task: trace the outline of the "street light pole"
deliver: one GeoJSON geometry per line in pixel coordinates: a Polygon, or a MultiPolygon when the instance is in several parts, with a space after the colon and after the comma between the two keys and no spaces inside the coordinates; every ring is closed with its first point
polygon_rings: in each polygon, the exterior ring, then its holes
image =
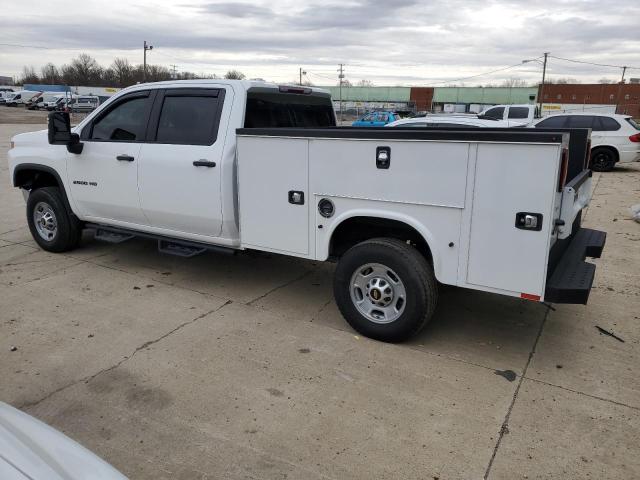
{"type": "Polygon", "coordinates": [[[307,73],[305,70],[304,72],[301,66],[299,69],[299,85],[301,86],[303,85],[302,80],[302,76],[307,74],[307,73]]]}
{"type": "Polygon", "coordinates": [[[547,60],[549,53],[550,52],[545,52],[544,55],[543,68],[542,81],[540,89],[539,108],[539,116],[542,117],[542,110],[544,94],[545,78],[546,74],[547,60]]]}
{"type": "Polygon", "coordinates": [[[148,45],[146,39],[143,44],[143,48],[144,52],[143,57],[143,82],[146,82],[146,69],[147,71],[146,64],[147,64],[146,59],[147,51],[153,49],[153,45],[148,45]]]}
{"type": "Polygon", "coordinates": [[[339,76],[339,102],[340,122],[342,123],[343,119],[342,96],[342,87],[344,75],[343,70],[344,64],[339,64],[339,70],[338,68],[339,76]]]}

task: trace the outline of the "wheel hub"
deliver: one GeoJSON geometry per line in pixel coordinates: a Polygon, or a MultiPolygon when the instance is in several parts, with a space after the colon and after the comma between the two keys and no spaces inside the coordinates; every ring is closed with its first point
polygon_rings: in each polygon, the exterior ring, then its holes
{"type": "Polygon", "coordinates": [[[404,284],[398,275],[390,268],[382,264],[372,263],[362,266],[354,271],[351,279],[350,288],[351,300],[358,311],[366,318],[375,323],[390,323],[398,319],[403,313],[406,303],[406,292],[404,284]]]}
{"type": "Polygon", "coordinates": [[[386,307],[392,302],[394,294],[391,286],[384,278],[376,277],[367,283],[366,290],[367,295],[377,306],[386,307]]]}
{"type": "Polygon", "coordinates": [[[47,241],[52,241],[55,237],[57,233],[57,220],[52,207],[45,202],[39,202],[34,209],[33,215],[35,228],[38,234],[41,238],[47,241]]]}

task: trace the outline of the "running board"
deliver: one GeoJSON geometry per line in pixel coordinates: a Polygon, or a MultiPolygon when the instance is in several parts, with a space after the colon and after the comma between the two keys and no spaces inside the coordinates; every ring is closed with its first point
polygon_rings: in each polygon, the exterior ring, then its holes
{"type": "Polygon", "coordinates": [[[158,250],[162,253],[170,254],[185,257],[192,257],[206,251],[210,251],[232,255],[236,253],[236,249],[217,245],[214,245],[167,237],[150,233],[135,231],[117,227],[107,226],[91,223],[87,223],[84,228],[94,229],[96,239],[111,243],[121,243],[132,238],[137,237],[153,239],[158,241],[158,250]]]}
{"type": "Polygon", "coordinates": [[[184,257],[192,257],[205,252],[207,248],[197,245],[185,243],[173,240],[158,240],[158,250],[163,253],[184,257]]]}
{"type": "Polygon", "coordinates": [[[98,228],[95,233],[94,238],[101,241],[114,244],[118,244],[134,238],[134,235],[128,233],[109,230],[106,230],[102,228],[98,228]]]}

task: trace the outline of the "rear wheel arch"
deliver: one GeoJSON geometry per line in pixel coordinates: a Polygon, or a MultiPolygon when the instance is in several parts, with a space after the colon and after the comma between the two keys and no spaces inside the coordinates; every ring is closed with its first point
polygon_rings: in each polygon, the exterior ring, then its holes
{"type": "Polygon", "coordinates": [[[361,242],[375,238],[390,238],[405,241],[413,245],[416,249],[429,263],[435,267],[435,260],[432,248],[432,242],[429,233],[421,232],[416,225],[406,219],[399,219],[382,216],[360,215],[354,215],[343,219],[336,225],[330,233],[330,238],[328,246],[328,253],[330,257],[337,258],[344,254],[348,249],[361,242]]]}

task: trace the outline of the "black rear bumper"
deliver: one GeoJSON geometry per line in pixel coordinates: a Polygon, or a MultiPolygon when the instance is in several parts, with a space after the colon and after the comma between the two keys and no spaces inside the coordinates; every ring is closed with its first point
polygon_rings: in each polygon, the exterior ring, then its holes
{"type": "Polygon", "coordinates": [[[596,266],[583,260],[587,257],[600,258],[606,239],[606,232],[583,228],[579,228],[577,232],[573,235],[568,245],[557,262],[555,267],[548,277],[545,291],[544,300],[548,302],[559,303],[586,304],[593,282],[596,266]]]}

